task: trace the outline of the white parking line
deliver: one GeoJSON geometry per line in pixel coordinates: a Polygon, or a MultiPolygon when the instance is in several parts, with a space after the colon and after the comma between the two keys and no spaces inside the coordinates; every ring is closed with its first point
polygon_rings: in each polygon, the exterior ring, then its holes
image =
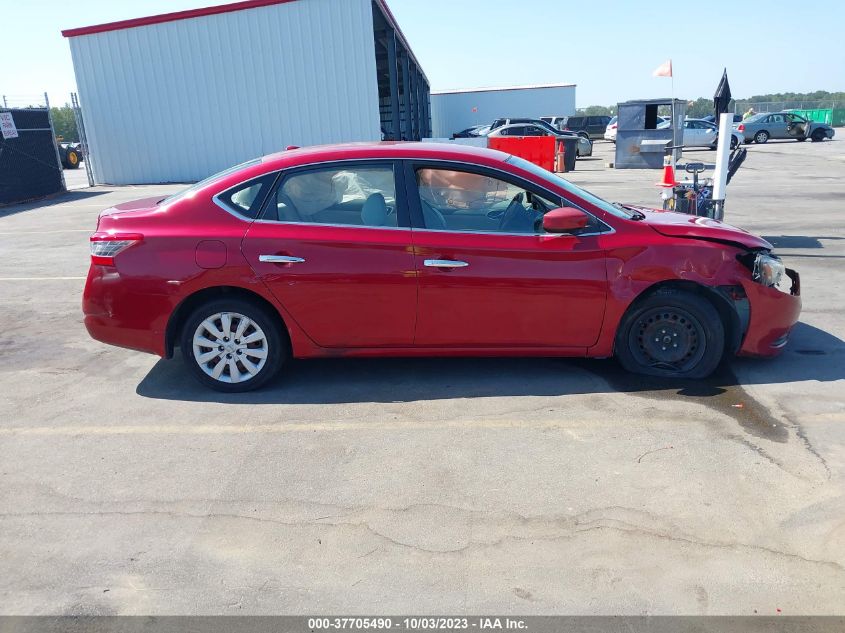
{"type": "Polygon", "coordinates": [[[8,231],[0,232],[0,235],[10,235],[33,234],[52,234],[72,232],[79,232],[94,233],[95,231],[89,228],[87,229],[63,229],[59,230],[39,231],[8,231]]]}
{"type": "Polygon", "coordinates": [[[86,276],[69,276],[67,277],[0,277],[0,281],[53,281],[76,280],[85,280],[86,276]]]}
{"type": "Polygon", "coordinates": [[[108,436],[129,435],[229,435],[302,433],[386,430],[436,430],[446,428],[471,429],[525,429],[544,430],[559,429],[577,441],[582,441],[581,437],[570,429],[562,428],[564,424],[571,424],[573,420],[549,421],[503,420],[457,420],[423,423],[410,421],[364,422],[293,423],[242,425],[142,425],[108,426],[24,427],[0,428],[0,436],[65,436],[88,435],[108,436]]]}

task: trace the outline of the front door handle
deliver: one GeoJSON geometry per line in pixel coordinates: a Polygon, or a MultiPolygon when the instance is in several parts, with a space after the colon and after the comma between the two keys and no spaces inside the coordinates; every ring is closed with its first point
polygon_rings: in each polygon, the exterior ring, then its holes
{"type": "Polygon", "coordinates": [[[305,259],[291,256],[271,255],[259,255],[259,262],[269,263],[284,264],[305,263],[305,259]]]}
{"type": "Polygon", "coordinates": [[[466,267],[469,265],[467,262],[455,260],[427,259],[423,261],[426,267],[444,268],[461,268],[466,267]]]}

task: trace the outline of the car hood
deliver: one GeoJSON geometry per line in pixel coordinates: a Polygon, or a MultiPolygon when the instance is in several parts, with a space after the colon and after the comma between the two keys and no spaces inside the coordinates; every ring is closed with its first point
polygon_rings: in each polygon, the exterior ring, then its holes
{"type": "Polygon", "coordinates": [[[685,214],[644,208],[640,209],[646,217],[643,222],[662,235],[673,237],[696,239],[733,243],[749,249],[773,249],[772,245],[764,239],[753,235],[744,230],[717,220],[685,214]]]}

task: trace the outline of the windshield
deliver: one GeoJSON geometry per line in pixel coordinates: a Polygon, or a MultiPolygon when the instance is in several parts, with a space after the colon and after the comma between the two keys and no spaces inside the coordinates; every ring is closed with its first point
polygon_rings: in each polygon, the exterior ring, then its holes
{"type": "Polygon", "coordinates": [[[189,187],[166,198],[159,202],[160,206],[170,204],[186,197],[190,197],[196,192],[210,184],[242,169],[256,165],[261,164],[261,159],[254,159],[234,166],[210,176],[194,184],[189,187]]]}
{"type": "Polygon", "coordinates": [[[555,185],[612,215],[624,219],[631,219],[639,214],[635,211],[630,211],[624,207],[613,204],[583,189],[545,169],[520,157],[510,156],[505,162],[531,173],[550,184],[555,185]]]}

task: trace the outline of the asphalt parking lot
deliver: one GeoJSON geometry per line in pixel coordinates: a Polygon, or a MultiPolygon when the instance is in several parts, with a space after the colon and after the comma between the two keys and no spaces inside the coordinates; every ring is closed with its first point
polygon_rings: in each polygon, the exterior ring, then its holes
{"type": "MultiPolygon", "coordinates": [[[[551,359],[331,360],[293,362],[283,378],[258,394],[226,395],[206,391],[190,378],[179,360],[167,361],[91,341],[81,323],[80,298],[88,263],[88,238],[99,210],[122,201],[171,192],[178,186],[104,187],[74,191],[49,201],[0,209],[0,385],[0,613],[11,614],[517,613],[522,614],[845,614],[845,223],[845,142],[774,142],[749,148],[749,158],[729,188],[726,220],[767,238],[802,277],[804,313],[783,356],[773,361],[737,360],[706,383],[676,383],[625,376],[614,362],[551,359]]],[[[571,180],[609,199],[657,205],[656,172],[604,169],[613,146],[597,142],[594,159],[580,159],[571,180]]],[[[689,151],[687,159],[713,161],[713,151],[689,151]]]]}

